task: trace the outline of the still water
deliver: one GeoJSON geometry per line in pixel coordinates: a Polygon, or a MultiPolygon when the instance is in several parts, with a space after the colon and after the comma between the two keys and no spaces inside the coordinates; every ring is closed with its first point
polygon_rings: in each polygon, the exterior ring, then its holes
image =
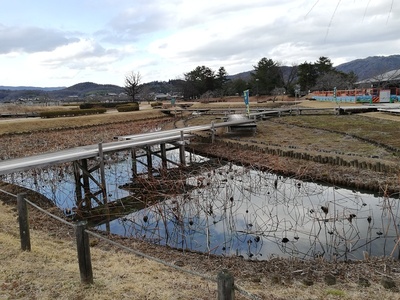
{"type": "MultiPolygon", "coordinates": [[[[109,227],[111,232],[128,237],[133,237],[176,248],[227,256],[241,256],[247,259],[267,259],[275,256],[286,257],[308,258],[323,257],[329,260],[362,259],[365,255],[398,257],[397,241],[399,236],[399,199],[379,197],[375,195],[311,182],[306,182],[228,163],[222,163],[217,167],[207,167],[207,159],[187,153],[187,160],[193,163],[204,162],[205,166],[200,167],[196,172],[188,173],[184,180],[185,186],[190,187],[181,194],[164,192],[159,196],[163,200],[114,220],[97,228],[105,230],[109,227]]],[[[75,205],[75,189],[72,166],[65,166],[5,176],[1,180],[12,182],[40,192],[64,210],[75,205]]],[[[109,201],[118,200],[134,193],[123,188],[132,178],[131,167],[132,163],[129,153],[121,152],[108,159],[106,170],[107,191],[109,201]]]]}

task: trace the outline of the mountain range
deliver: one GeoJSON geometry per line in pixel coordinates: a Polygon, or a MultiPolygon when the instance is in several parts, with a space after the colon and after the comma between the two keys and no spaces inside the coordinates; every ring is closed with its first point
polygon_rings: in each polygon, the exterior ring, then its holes
{"type": "MultiPolygon", "coordinates": [[[[123,92],[124,88],[116,85],[106,84],[98,84],[90,82],[84,82],[68,87],[42,87],[20,86],[16,87],[8,86],[0,86],[0,102],[24,98],[45,97],[55,99],[60,99],[72,96],[85,97],[93,94],[98,95],[118,94],[123,92]]],[[[362,59],[358,59],[345,63],[339,65],[335,67],[338,70],[347,73],[353,71],[358,77],[359,81],[371,78],[386,72],[400,68],[400,55],[393,55],[389,56],[373,56],[362,59]]],[[[164,82],[155,81],[150,83],[145,84],[151,91],[158,92],[165,90],[167,93],[172,87],[174,81],[164,82]]],[[[240,78],[247,81],[250,77],[252,71],[243,72],[233,75],[227,77],[232,80],[240,78]]],[[[283,71],[286,71],[292,67],[282,66],[283,71]]]]}
{"type": "Polygon", "coordinates": [[[389,56],[374,56],[363,59],[357,59],[337,66],[336,69],[343,72],[348,73],[352,71],[358,76],[359,81],[372,78],[373,77],[393,70],[400,69],[400,55],[393,55],[389,56]]]}
{"type": "MultiPolygon", "coordinates": [[[[356,74],[359,81],[372,78],[376,76],[392,70],[400,69],[400,55],[393,55],[389,56],[373,56],[362,59],[358,59],[345,63],[339,65],[334,68],[345,73],[349,73],[352,71],[356,74]]],[[[247,71],[232,75],[228,77],[231,79],[235,79],[240,78],[244,80],[248,80],[252,71],[247,71]]],[[[290,72],[291,67],[287,66],[282,66],[283,72],[290,72]]]]}

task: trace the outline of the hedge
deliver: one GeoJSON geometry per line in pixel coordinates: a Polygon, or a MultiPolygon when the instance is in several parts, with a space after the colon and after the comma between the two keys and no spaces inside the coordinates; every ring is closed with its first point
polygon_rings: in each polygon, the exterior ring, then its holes
{"type": "Polygon", "coordinates": [[[120,105],[116,107],[118,112],[126,112],[135,111],[139,111],[139,104],[137,103],[130,103],[127,105],[120,105]]]}
{"type": "Polygon", "coordinates": [[[70,110],[50,111],[42,112],[38,115],[42,118],[51,118],[64,117],[68,117],[84,115],[101,114],[106,112],[106,108],[99,108],[97,109],[88,109],[80,110],[76,109],[74,110],[70,110]]]}
{"type": "Polygon", "coordinates": [[[162,107],[163,103],[158,101],[156,102],[152,102],[151,105],[152,108],[157,107],[162,107]]]}
{"type": "Polygon", "coordinates": [[[99,102],[86,102],[88,103],[83,103],[79,105],[80,109],[84,109],[101,108],[114,108],[123,105],[128,105],[133,103],[131,102],[103,102],[105,103],[99,102]]]}

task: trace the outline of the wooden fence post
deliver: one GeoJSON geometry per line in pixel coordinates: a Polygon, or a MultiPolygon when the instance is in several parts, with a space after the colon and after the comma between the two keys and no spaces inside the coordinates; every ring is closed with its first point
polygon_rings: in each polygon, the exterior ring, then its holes
{"type": "Polygon", "coordinates": [[[91,260],[89,239],[88,235],[85,231],[87,225],[86,221],[77,222],[76,233],[77,248],[79,267],[80,271],[81,283],[92,284],[93,282],[93,277],[91,260]]]}
{"type": "Polygon", "coordinates": [[[17,200],[18,216],[20,232],[21,245],[21,249],[24,251],[31,251],[30,237],[29,224],[28,213],[27,204],[24,198],[25,198],[26,194],[24,193],[19,193],[17,196],[17,200]]]}
{"type": "Polygon", "coordinates": [[[228,270],[224,269],[218,275],[218,300],[234,300],[235,297],[234,292],[234,279],[233,277],[228,270]]]}

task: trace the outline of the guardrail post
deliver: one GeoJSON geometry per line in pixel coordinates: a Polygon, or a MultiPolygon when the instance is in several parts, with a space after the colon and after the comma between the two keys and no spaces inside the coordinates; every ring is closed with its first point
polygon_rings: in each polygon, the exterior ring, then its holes
{"type": "Polygon", "coordinates": [[[17,195],[17,200],[18,216],[20,232],[21,245],[21,249],[24,251],[31,251],[29,224],[29,222],[27,204],[24,198],[25,198],[26,194],[25,193],[21,193],[17,195]]]}
{"type": "Polygon", "coordinates": [[[82,221],[77,223],[76,230],[76,234],[77,248],[79,267],[80,271],[81,283],[93,284],[93,277],[90,250],[89,238],[87,233],[85,230],[87,226],[87,221],[82,221]]]}
{"type": "Polygon", "coordinates": [[[234,279],[233,277],[228,270],[224,269],[218,275],[218,300],[233,300],[235,299],[234,288],[234,279]]]}

